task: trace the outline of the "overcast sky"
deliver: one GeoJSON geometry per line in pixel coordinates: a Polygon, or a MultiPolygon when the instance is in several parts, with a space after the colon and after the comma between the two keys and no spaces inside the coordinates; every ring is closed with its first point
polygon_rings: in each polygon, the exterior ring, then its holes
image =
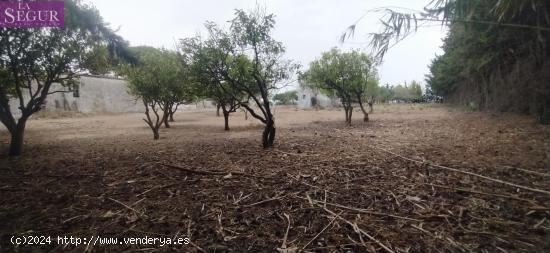
{"type": "MultiPolygon", "coordinates": [[[[152,1],[134,0],[87,0],[97,7],[104,18],[114,28],[120,28],[119,34],[129,40],[132,46],[145,45],[159,47],[174,48],[175,41],[180,38],[190,37],[200,33],[205,35],[204,22],[208,20],[220,24],[224,24],[233,17],[235,9],[252,10],[257,4],[276,15],[276,23],[274,38],[284,43],[287,49],[287,58],[299,62],[306,70],[309,62],[319,57],[321,53],[333,47],[366,49],[366,33],[378,31],[380,27],[377,23],[380,14],[370,14],[359,22],[355,38],[344,44],[339,43],[338,38],[347,27],[354,23],[370,9],[381,7],[396,6],[420,11],[430,0],[310,0],[190,0],[156,0],[152,1]]],[[[441,54],[442,39],[445,35],[445,30],[436,25],[422,30],[391,48],[379,69],[381,84],[395,84],[413,80],[424,81],[424,75],[428,73],[428,65],[436,54],[441,54]]]]}

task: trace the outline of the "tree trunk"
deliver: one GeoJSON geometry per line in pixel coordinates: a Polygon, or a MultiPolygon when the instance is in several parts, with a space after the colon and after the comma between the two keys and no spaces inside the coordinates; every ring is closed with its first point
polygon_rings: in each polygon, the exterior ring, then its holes
{"type": "Polygon", "coordinates": [[[545,100],[543,103],[541,115],[539,115],[539,120],[540,124],[546,125],[550,125],[550,98],[544,98],[545,100]]]}
{"type": "Polygon", "coordinates": [[[229,112],[228,112],[224,110],[223,114],[225,123],[225,131],[229,131],[230,130],[229,125],[229,112]]]}
{"type": "Polygon", "coordinates": [[[220,116],[220,112],[221,106],[219,103],[215,106],[217,107],[216,116],[219,117],[220,116]]]}
{"type": "Polygon", "coordinates": [[[364,119],[363,120],[364,122],[368,122],[369,121],[369,117],[368,113],[364,107],[364,105],[362,101],[361,95],[359,94],[357,94],[357,97],[360,108],[364,115],[364,119]]]}
{"type": "Polygon", "coordinates": [[[349,115],[348,111],[350,110],[348,109],[347,105],[342,106],[344,107],[345,115],[345,122],[348,123],[349,115]]]}
{"type": "Polygon", "coordinates": [[[169,121],[171,122],[175,122],[173,115],[174,115],[175,111],[170,110],[169,117],[169,121]]]}
{"type": "Polygon", "coordinates": [[[373,113],[373,101],[369,101],[371,102],[368,102],[369,109],[369,113],[373,113]]]}
{"type": "Polygon", "coordinates": [[[224,119],[225,126],[224,129],[225,131],[229,131],[230,130],[229,125],[229,120],[230,110],[227,109],[226,104],[222,103],[221,103],[217,105],[219,105],[222,111],[224,119]]]}
{"type": "Polygon", "coordinates": [[[351,125],[352,123],[352,119],[353,107],[349,104],[345,105],[344,104],[345,116],[346,114],[345,121],[347,125],[351,125]]]}
{"type": "Polygon", "coordinates": [[[10,145],[9,156],[19,156],[22,154],[22,150],[24,141],[24,135],[26,120],[20,119],[20,121],[18,125],[15,130],[11,133],[11,140],[10,145]]]}
{"type": "Polygon", "coordinates": [[[160,109],[159,103],[155,102],[148,101],[144,99],[143,103],[145,107],[145,111],[146,119],[143,119],[147,124],[153,132],[154,137],[155,141],[159,139],[159,131],[160,127],[164,124],[168,124],[167,121],[168,117],[167,112],[167,107],[163,108],[165,109],[160,109]],[[154,118],[150,116],[151,112],[154,113],[154,118]],[[162,116],[159,116],[158,111],[162,112],[162,116]]]}
{"type": "Polygon", "coordinates": [[[165,109],[164,107],[163,115],[161,119],[163,121],[166,128],[170,128],[169,120],[169,116],[171,112],[171,106],[166,105],[165,109]]]}
{"type": "Polygon", "coordinates": [[[168,106],[168,111],[166,112],[168,116],[167,117],[168,121],[170,122],[174,122],[173,114],[174,114],[177,109],[177,105],[175,108],[174,106],[176,105],[172,104],[168,106]]]}
{"type": "Polygon", "coordinates": [[[159,129],[157,128],[152,128],[152,129],[154,136],[154,140],[158,140],[160,138],[159,133],[159,129]]]}
{"type": "Polygon", "coordinates": [[[364,119],[363,120],[364,122],[368,122],[369,120],[369,115],[367,111],[365,109],[362,103],[358,103],[360,104],[360,107],[364,115],[364,119]]]}
{"type": "Polygon", "coordinates": [[[244,110],[245,118],[245,120],[248,120],[248,111],[246,110],[244,110]]]}
{"type": "Polygon", "coordinates": [[[274,144],[276,130],[273,122],[266,124],[262,136],[262,140],[263,148],[266,149],[272,147],[274,144]]]}
{"type": "Polygon", "coordinates": [[[353,107],[352,108],[350,104],[348,112],[349,114],[347,122],[350,127],[352,125],[352,121],[353,107]]]}
{"type": "Polygon", "coordinates": [[[275,136],[276,134],[276,130],[274,126],[272,126],[271,129],[269,136],[268,141],[269,146],[272,147],[274,144],[275,136]]]}
{"type": "Polygon", "coordinates": [[[164,120],[164,124],[166,128],[170,128],[169,119],[170,118],[166,116],[165,118],[164,116],[163,122],[164,120]]]}
{"type": "Polygon", "coordinates": [[[364,109],[363,103],[360,102],[360,104],[359,102],[360,108],[364,115],[364,119],[363,120],[364,122],[368,122],[369,120],[369,115],[365,108],[364,109]]]}

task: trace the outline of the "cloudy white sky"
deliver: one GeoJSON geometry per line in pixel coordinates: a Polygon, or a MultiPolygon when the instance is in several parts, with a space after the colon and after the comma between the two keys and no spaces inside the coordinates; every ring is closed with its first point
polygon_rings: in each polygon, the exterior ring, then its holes
{"type": "MultiPolygon", "coordinates": [[[[97,7],[104,18],[114,28],[120,27],[119,34],[125,37],[133,45],[147,45],[159,47],[174,48],[174,44],[177,39],[194,36],[198,33],[205,34],[204,24],[207,20],[222,24],[231,19],[236,8],[248,10],[253,9],[257,4],[276,15],[276,26],[273,37],[285,44],[287,51],[287,58],[297,61],[306,69],[309,62],[319,57],[321,53],[333,47],[366,49],[366,33],[377,31],[380,27],[377,22],[381,15],[375,14],[369,15],[360,21],[354,39],[344,44],[339,43],[338,38],[347,27],[355,22],[369,10],[380,7],[397,6],[420,11],[430,0],[310,0],[154,0],[87,0],[97,7]]],[[[428,65],[436,54],[441,54],[441,40],[445,35],[445,30],[438,26],[423,29],[390,49],[379,69],[381,83],[395,84],[413,80],[424,81],[424,75],[428,73],[428,65]]]]}

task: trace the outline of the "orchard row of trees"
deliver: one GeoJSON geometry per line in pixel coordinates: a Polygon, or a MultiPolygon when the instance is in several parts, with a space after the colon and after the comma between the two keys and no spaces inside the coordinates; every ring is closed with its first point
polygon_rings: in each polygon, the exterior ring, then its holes
{"type": "Polygon", "coordinates": [[[0,119],[11,135],[9,155],[18,156],[22,151],[26,122],[34,113],[42,109],[48,95],[60,92],[71,92],[81,74],[102,74],[113,71],[127,79],[129,83],[129,92],[143,101],[146,116],[144,120],[153,132],[154,139],[159,139],[159,129],[162,125],[169,127],[178,106],[202,99],[211,99],[222,109],[225,120],[225,129],[229,130],[228,115],[240,108],[264,124],[262,143],[265,148],[273,146],[276,134],[275,121],[269,98],[275,90],[293,77],[299,66],[291,61],[283,59],[285,49],[282,43],[271,37],[275,23],[273,15],[267,15],[258,10],[248,13],[238,9],[227,30],[211,22],[206,23],[208,34],[205,38],[199,37],[181,39],[176,50],[159,49],[150,47],[129,47],[128,43],[107,26],[96,9],[79,1],[65,1],[66,9],[65,28],[0,29],[0,119]],[[63,90],[51,90],[54,83],[64,86],[63,90]],[[10,108],[10,101],[18,101],[18,108],[10,108]],[[12,113],[18,109],[22,113],[18,118],[12,113]]]}
{"type": "MultiPolygon", "coordinates": [[[[163,125],[168,128],[179,106],[205,99],[211,100],[222,110],[225,122],[225,129],[229,131],[229,115],[241,109],[264,124],[261,143],[265,149],[273,146],[276,134],[275,120],[270,99],[278,89],[287,85],[296,77],[325,92],[339,95],[346,114],[346,122],[350,123],[354,105],[358,103],[364,115],[364,120],[368,121],[367,103],[372,108],[373,95],[378,86],[376,62],[372,57],[359,51],[343,52],[337,49],[332,49],[310,64],[309,71],[298,73],[299,65],[284,59],[285,46],[271,36],[275,24],[274,17],[259,10],[247,12],[238,9],[227,27],[222,27],[212,22],[206,22],[207,35],[180,39],[175,50],[161,49],[146,46],[130,47],[127,42],[107,26],[96,9],[78,1],[65,1],[66,7],[65,28],[0,29],[0,120],[11,133],[10,156],[21,155],[26,123],[33,113],[42,109],[48,95],[60,92],[71,92],[81,74],[102,74],[114,72],[128,80],[129,92],[141,100],[145,108],[145,122],[152,130],[154,139],[159,139],[159,130],[163,125]],[[51,90],[54,83],[62,84],[63,90],[51,90]],[[18,108],[9,108],[12,100],[18,101],[18,108]],[[21,117],[14,117],[14,109],[20,109],[21,117]]],[[[276,97],[287,102],[296,98],[296,93],[280,94],[276,97]]]]}
{"type": "Polygon", "coordinates": [[[225,121],[225,130],[229,130],[229,115],[241,108],[265,125],[262,137],[262,144],[264,148],[273,146],[276,134],[275,121],[269,98],[273,91],[293,77],[299,66],[283,58],[285,49],[282,43],[273,39],[271,33],[275,23],[273,15],[266,15],[259,11],[248,13],[238,9],[229,27],[225,29],[212,22],[205,23],[208,34],[205,38],[198,36],[179,40],[177,51],[172,51],[149,48],[135,48],[138,58],[137,64],[129,64],[123,68],[122,73],[128,77],[131,93],[142,99],[146,108],[146,121],[152,130],[155,140],[159,138],[159,129],[163,124],[168,127],[168,118],[177,109],[177,105],[192,102],[198,99],[210,99],[222,110],[225,121]]]}
{"type": "MultiPolygon", "coordinates": [[[[419,82],[413,80],[411,83],[407,83],[394,85],[382,85],[370,83],[372,85],[364,94],[363,99],[368,103],[388,103],[393,101],[407,103],[417,103],[436,102],[441,99],[431,94],[429,91],[425,92],[419,82]]],[[[273,98],[276,104],[285,105],[295,105],[299,98],[297,90],[288,91],[276,94],[273,98]]],[[[335,92],[330,90],[323,92],[324,94],[333,97],[335,96],[335,92]]],[[[318,90],[316,85],[307,84],[304,86],[318,90]]],[[[377,78],[375,82],[378,82],[377,78]]]]}

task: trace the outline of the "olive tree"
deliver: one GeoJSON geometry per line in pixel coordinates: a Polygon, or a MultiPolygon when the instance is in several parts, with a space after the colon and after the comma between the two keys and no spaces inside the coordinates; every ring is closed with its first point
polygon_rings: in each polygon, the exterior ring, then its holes
{"type": "MultiPolygon", "coordinates": [[[[200,37],[181,39],[179,46],[180,53],[185,63],[189,68],[190,75],[197,88],[197,95],[204,99],[211,99],[217,108],[218,114],[221,108],[224,118],[224,129],[229,132],[229,118],[230,114],[236,112],[241,106],[241,102],[245,100],[246,94],[237,90],[234,90],[232,85],[227,82],[220,72],[221,68],[234,68],[239,65],[232,64],[232,57],[223,51],[224,46],[220,45],[221,41],[210,39],[206,41],[202,41],[200,37]]],[[[206,25],[211,30],[216,29],[212,22],[206,25]]],[[[236,73],[239,71],[229,70],[227,72],[236,73]]]]}
{"type": "Polygon", "coordinates": [[[244,108],[255,118],[264,124],[264,130],[262,136],[262,144],[265,149],[273,146],[276,134],[275,121],[269,98],[272,93],[291,78],[299,66],[283,58],[285,51],[283,44],[272,37],[272,33],[275,23],[274,16],[265,14],[258,10],[248,13],[242,10],[236,10],[235,18],[231,21],[229,32],[225,32],[214,25],[209,26],[210,39],[222,52],[220,64],[216,66],[216,71],[232,89],[224,90],[237,99],[242,92],[246,95],[244,100],[240,100],[240,105],[244,108]]]}
{"type": "Polygon", "coordinates": [[[241,10],[236,10],[235,18],[231,21],[229,30],[225,31],[212,22],[207,22],[208,38],[203,42],[195,42],[195,48],[200,48],[200,54],[196,54],[197,61],[201,61],[199,69],[205,83],[218,87],[214,90],[238,102],[237,105],[244,109],[265,125],[262,137],[263,148],[273,147],[276,132],[275,125],[275,118],[272,111],[269,98],[273,91],[292,77],[298,66],[290,61],[282,59],[285,49],[281,42],[274,40],[271,35],[275,23],[273,15],[266,15],[258,10],[248,13],[241,10]]]}
{"type": "Polygon", "coordinates": [[[168,119],[171,112],[171,107],[175,104],[183,102],[188,97],[187,92],[187,80],[184,74],[181,62],[179,56],[174,52],[163,49],[158,49],[150,47],[137,47],[133,49],[137,58],[137,63],[132,65],[128,65],[123,68],[123,72],[129,81],[129,90],[131,94],[142,100],[145,107],[145,119],[143,119],[151,129],[155,140],[159,139],[159,129],[164,124],[169,128],[168,119]]]}
{"type": "Polygon", "coordinates": [[[372,103],[372,97],[376,91],[378,84],[378,79],[374,59],[367,54],[354,50],[350,52],[343,52],[338,49],[335,48],[322,54],[322,57],[310,63],[309,69],[300,76],[307,84],[319,89],[323,92],[331,95],[335,93],[340,99],[345,111],[345,118],[348,125],[352,124],[353,104],[358,103],[360,108],[364,115],[364,122],[369,121],[369,114],[365,108],[365,103],[372,103]],[[370,102],[367,97],[371,97],[370,102]]]}
{"type": "Polygon", "coordinates": [[[275,22],[273,14],[267,15],[258,10],[248,13],[241,10],[236,10],[236,17],[232,20],[230,32],[236,47],[233,54],[250,56],[250,60],[249,64],[243,60],[249,58],[238,57],[237,62],[241,64],[239,73],[243,73],[251,75],[252,79],[252,86],[243,83],[238,79],[232,78],[231,73],[223,72],[224,75],[235,89],[247,93],[249,97],[255,104],[260,111],[259,114],[247,104],[248,100],[243,102],[242,106],[248,110],[253,117],[261,121],[265,126],[262,137],[262,143],[264,148],[272,147],[274,143],[276,132],[274,115],[273,115],[269,98],[273,90],[279,89],[282,84],[290,79],[300,66],[282,58],[285,52],[285,48],[281,42],[275,40],[272,35],[275,22]]]}
{"type": "Polygon", "coordinates": [[[0,28],[0,120],[8,130],[11,136],[9,156],[21,156],[24,140],[24,134],[27,121],[32,115],[42,109],[48,95],[60,92],[69,92],[73,86],[77,83],[79,75],[86,73],[93,67],[89,60],[97,53],[97,48],[106,47],[111,56],[120,56],[130,59],[130,54],[125,50],[127,43],[105,24],[96,9],[79,3],[79,1],[65,1],[65,28],[18,28],[14,29],[0,28]],[[65,89],[51,90],[54,83],[60,84],[65,89]],[[10,101],[16,101],[17,108],[10,108],[10,101]],[[19,110],[19,115],[15,115],[15,110],[19,110]]]}

